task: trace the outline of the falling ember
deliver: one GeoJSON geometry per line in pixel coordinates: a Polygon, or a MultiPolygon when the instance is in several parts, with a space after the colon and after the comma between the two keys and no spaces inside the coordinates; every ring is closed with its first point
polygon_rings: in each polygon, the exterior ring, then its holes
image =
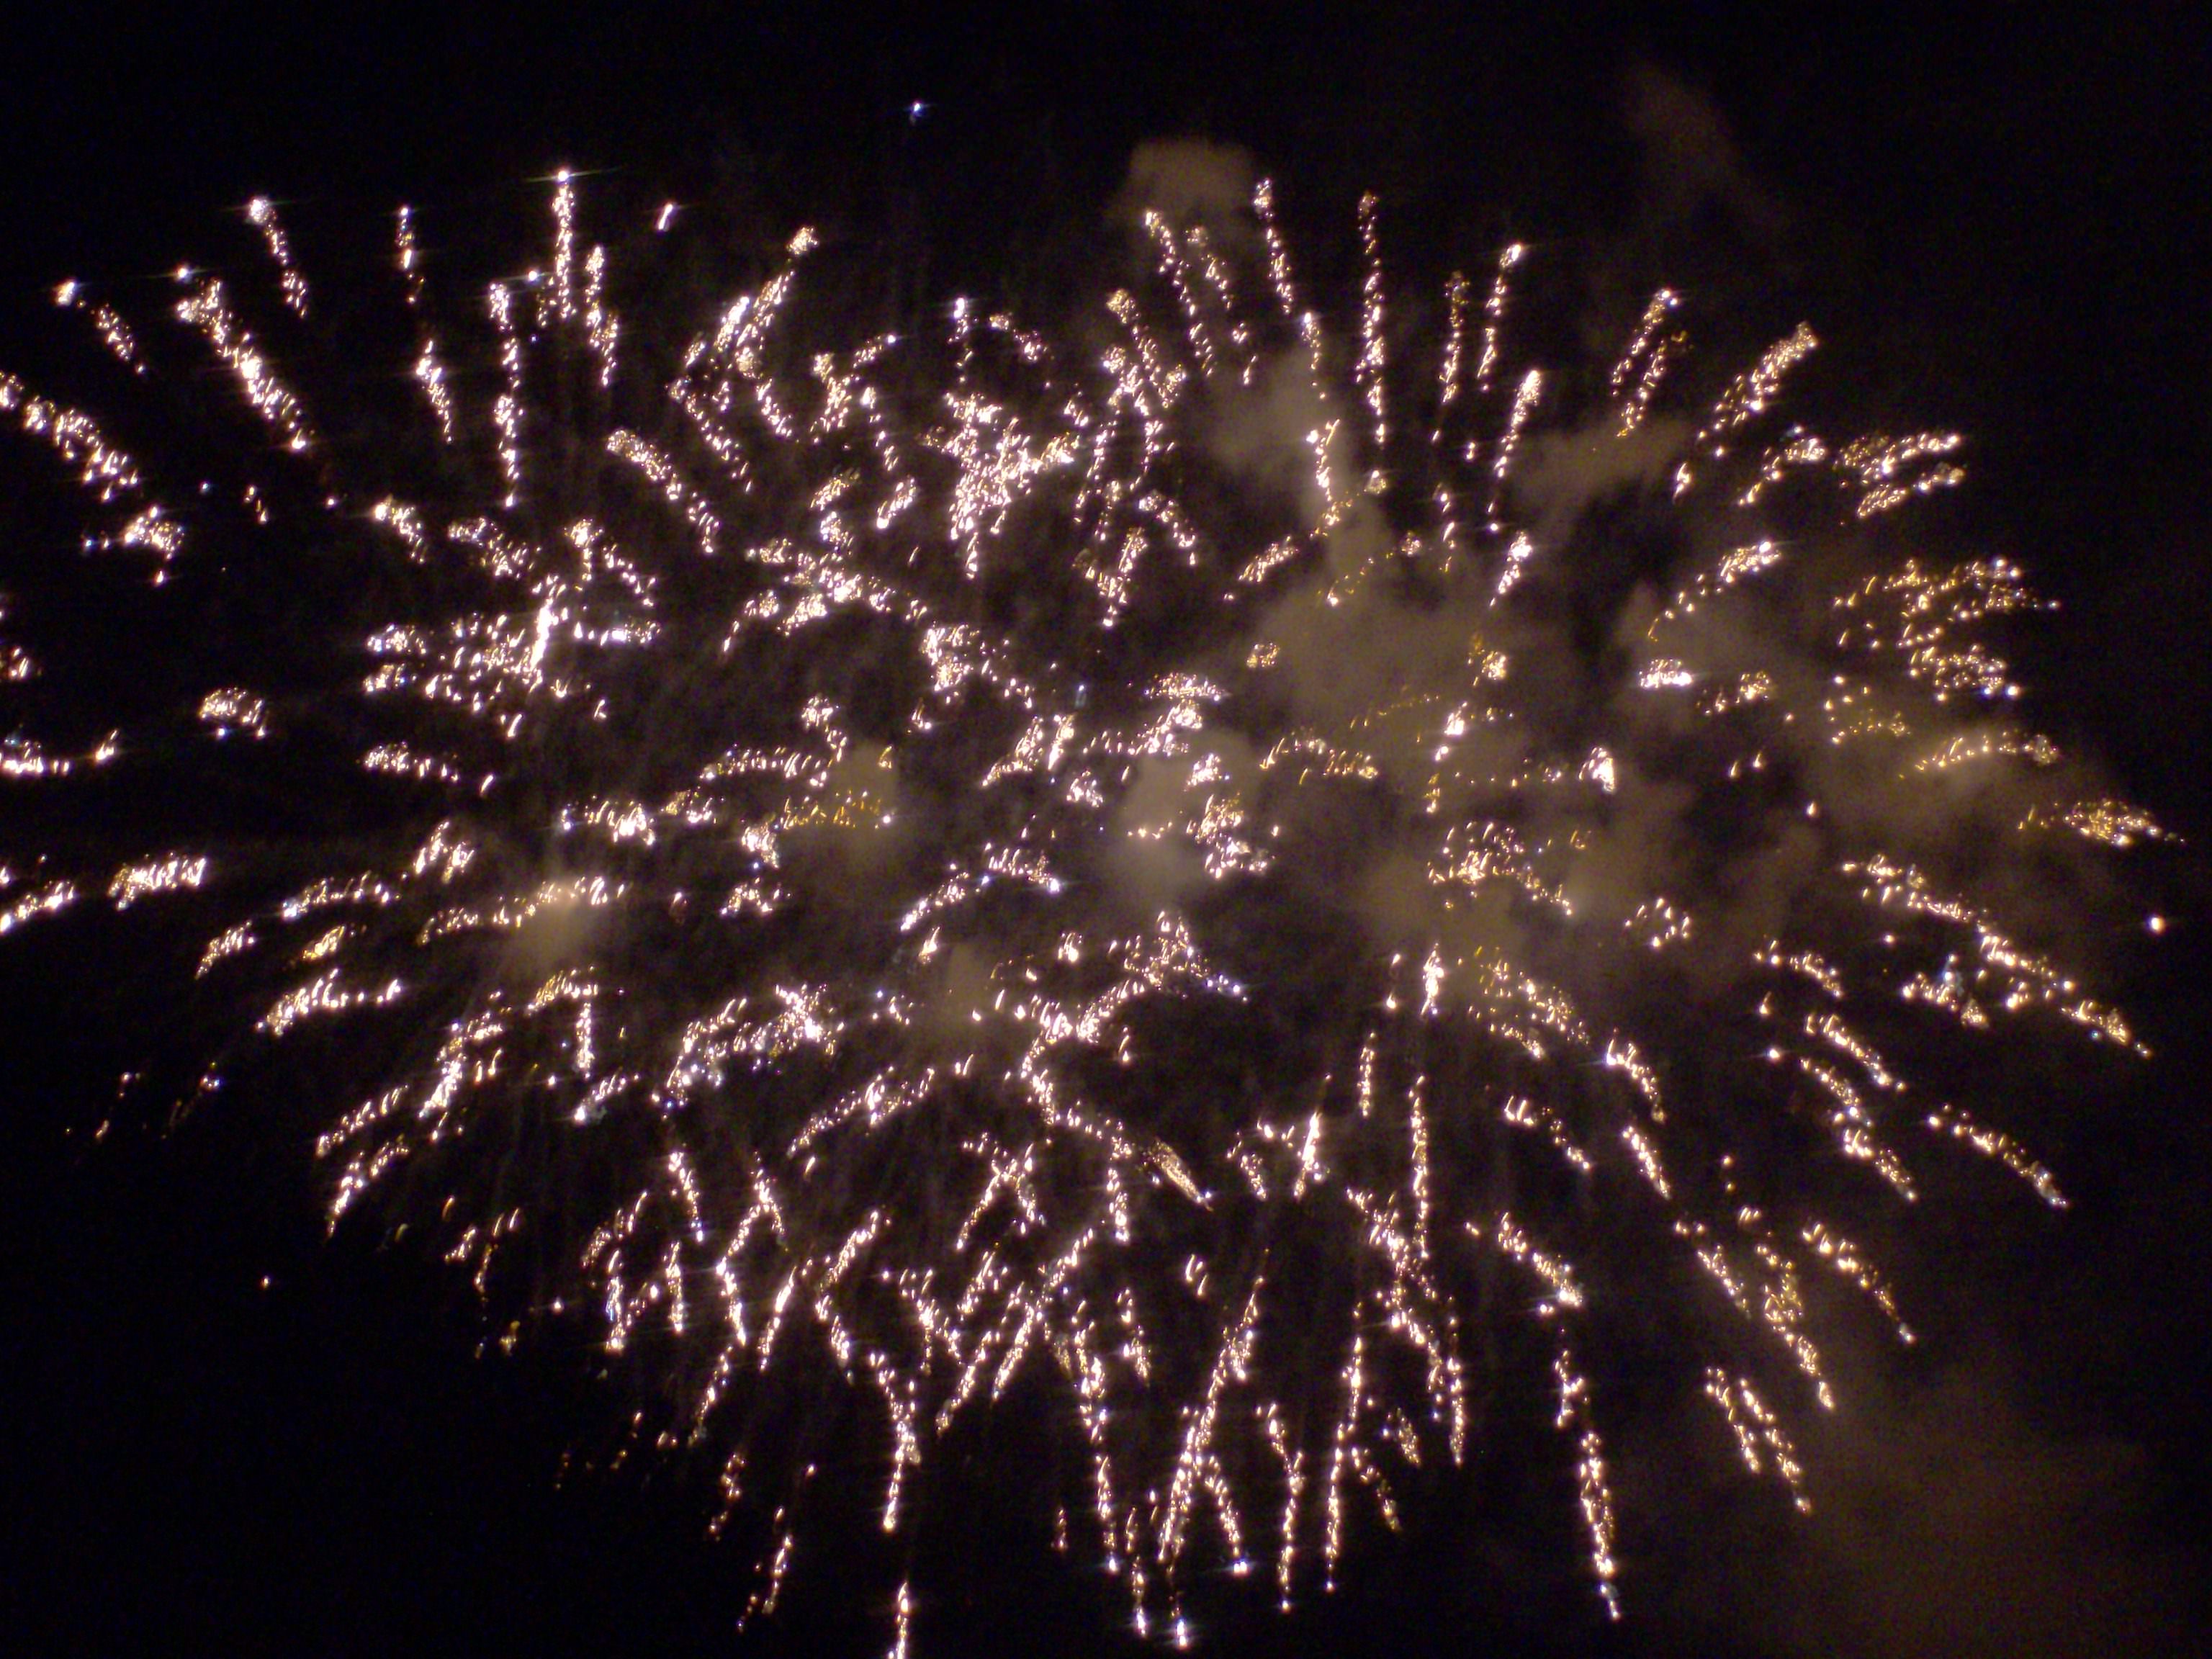
{"type": "MultiPolygon", "coordinates": [[[[255,684],[291,639],[201,645],[176,713],[93,745],[43,730],[21,688],[53,682],[33,603],[1,606],[0,782],[27,798],[167,787],[182,750],[212,816],[191,845],[0,847],[0,935],[106,906],[267,1044],[409,1033],[319,1135],[330,1209],[415,1230],[523,1322],[583,1318],[678,1397],[681,1437],[725,1459],[726,1517],[764,1514],[760,1613],[804,1565],[805,1471],[774,1468],[745,1428],[839,1378],[883,1413],[882,1527],[927,1523],[922,1468],[954,1426],[1024,1382],[1058,1388],[1080,1479],[1050,1497],[1061,1547],[1091,1546],[1126,1585],[1139,1629],[1188,1638],[1187,1587],[1210,1566],[1266,1577],[1287,1603],[1397,1518],[1413,1469],[1463,1462],[1482,1435],[1483,1322],[1518,1321],[1536,1341],[1589,1571],[1608,1612],[1627,1594],[1603,1353],[1620,1311],[1685,1282],[1735,1337],[1682,1368],[1723,1455],[1814,1502],[1791,1425],[1833,1402],[1810,1279],[1844,1285],[1902,1341],[1905,1302],[1851,1219],[1914,1202],[1938,1160],[1974,1158],[2059,1206],[2058,1181],[2021,1141],[1937,1096],[1904,1060],[1984,1032],[2141,1046],[2008,897],[2004,848],[2069,871],[2161,834],[2016,717],[2017,689],[1977,625],[2034,604],[2009,564],[1798,557],[1960,480],[1954,434],[1820,438],[1773,413],[1814,336],[1800,328],[1714,394],[1690,389],[1685,301],[1655,295],[1594,406],[1512,353],[1506,250],[1487,289],[1456,277],[1426,358],[1386,305],[1384,216],[1360,204],[1361,283],[1340,325],[1307,308],[1265,185],[1237,233],[1146,216],[1152,273],[1059,337],[960,302],[938,334],[821,346],[806,312],[807,232],[757,290],[708,314],[622,319],[574,180],[560,173],[538,268],[472,290],[451,286],[400,213],[392,299],[412,431],[381,434],[300,372],[311,290],[274,206],[251,204],[263,276],[184,273],[169,311],[130,320],[74,283],[60,294],[130,382],[182,369],[236,451],[213,497],[3,373],[0,404],[33,471],[84,501],[87,547],[148,577],[324,562],[333,627],[319,683],[255,684]],[[384,805],[339,834],[266,823],[270,768],[374,793],[384,805]],[[1590,527],[1624,498],[1666,523],[1644,547],[1590,527]],[[539,1186],[518,1193],[500,1160],[526,1142],[539,1186]],[[1635,590],[1593,629],[1577,604],[1635,590]]],[[[908,1653],[916,1597],[900,1584],[892,1652],[908,1653]]]]}

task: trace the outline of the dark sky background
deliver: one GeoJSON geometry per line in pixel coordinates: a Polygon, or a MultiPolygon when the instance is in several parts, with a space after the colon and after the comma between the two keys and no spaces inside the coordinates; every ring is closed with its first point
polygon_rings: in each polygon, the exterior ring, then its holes
{"type": "MultiPolygon", "coordinates": [[[[955,5],[911,9],[927,26],[831,4],[565,8],[298,8],[265,21],[230,5],[149,28],[132,6],[50,7],[0,40],[0,352],[36,351],[43,289],[66,274],[125,280],[174,266],[257,192],[315,214],[506,214],[559,163],[754,205],[768,222],[867,226],[924,298],[965,290],[1047,305],[1074,284],[1064,260],[1112,197],[1140,139],[1189,136],[1245,145],[1282,185],[1305,246],[1352,248],[1352,204],[1370,186],[1417,260],[1533,240],[1607,317],[1663,279],[1692,295],[1721,349],[1812,319],[1870,410],[1966,430],[1973,477],[1951,523],[1964,543],[2018,557],[2063,608],[2020,653],[2042,723],[2093,752],[2197,848],[2212,831],[2203,765],[2212,613],[2212,290],[2200,244],[2212,180],[2205,25],[2150,6],[2122,21],[1953,24],[1932,6],[1875,20],[1790,7],[1727,27],[1652,27],[1631,10],[1382,4],[1339,9],[1063,2],[1006,18],[955,5]]],[[[748,1565],[705,1539],[701,1483],[679,1466],[560,1479],[563,1451],[604,1443],[622,1404],[558,1352],[483,1359],[466,1290],[434,1266],[320,1231],[303,1148],[247,1116],[88,1141],[117,1045],[66,982],[11,940],[0,970],[0,1242],[9,1336],[0,1346],[0,1643],[18,1652],[879,1652],[891,1578],[816,1559],[787,1619],[736,1638],[748,1565]]],[[[1212,1638],[1215,1652],[1838,1656],[2176,1654],[2206,1651],[2207,1376],[2206,884],[2191,853],[2141,866],[2148,902],[2177,926],[2120,970],[2159,1060],[2133,1075],[2092,1069],[2051,1151],[2079,1203],[2063,1218],[2006,1199],[1936,1224],[1902,1276],[1915,1321],[1942,1337],[1912,1367],[1869,1377],[1848,1423],[1810,1447],[1820,1510],[1800,1523],[1696,1472],[1630,1519],[1626,1625],[1607,1632],[1572,1582],[1571,1539],[1525,1536],[1450,1504],[1354,1564],[1345,1589],[1286,1619],[1249,1607],[1212,1638]]],[[[921,1652],[1120,1651],[1118,1601],[1080,1568],[1054,1565],[988,1520],[994,1484],[1021,1479],[1022,1446],[949,1476],[951,1525],[922,1564],[921,1652]]],[[[1673,1482],[1658,1447],[1631,1474],[1673,1482]]]]}

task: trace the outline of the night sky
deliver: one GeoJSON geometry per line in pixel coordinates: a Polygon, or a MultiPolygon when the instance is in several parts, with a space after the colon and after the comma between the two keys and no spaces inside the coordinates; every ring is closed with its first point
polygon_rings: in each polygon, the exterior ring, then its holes
{"type": "MultiPolygon", "coordinates": [[[[72,274],[142,285],[222,237],[247,198],[267,193],[300,219],[370,221],[403,200],[450,222],[522,223],[556,166],[871,240],[923,304],[968,291],[1043,312],[1083,285],[1067,263],[1114,198],[1141,140],[1189,137],[1244,147],[1281,185],[1303,247],[1350,261],[1353,204],[1372,188],[1415,264],[1527,240],[1585,284],[1593,317],[1666,281],[1697,301],[1716,351],[1753,349],[1802,317],[1817,326],[1869,411],[1966,432],[1971,481],[1943,521],[1954,544],[2014,556],[2062,607],[2017,647],[2038,722],[2088,751],[2191,846],[2130,866],[2172,928],[2112,968],[2157,1060],[2067,1073],[2076,1097],[2044,1146],[2077,1203],[2056,1218],[2018,1194],[1933,1218],[1895,1274],[1928,1341],[1911,1364],[1869,1374],[1848,1426],[1814,1448],[1815,1515],[1808,1522],[1653,1445],[1630,1472],[1648,1484],[1623,1540],[1628,1620],[1608,1629],[1580,1579],[1574,1543],[1455,1501],[1417,1506],[1406,1539],[1369,1539],[1337,1593],[1279,1618],[1260,1598],[1208,1628],[1211,1652],[1662,1656],[2174,1655],[2206,1650],[2209,1505],[2206,1042],[2205,711],[2212,694],[2212,295],[2199,243],[2212,178],[2203,24],[2129,21],[1951,25],[1935,7],[1849,22],[1795,6],[1736,27],[1659,27],[1624,8],[1542,8],[1498,21],[1471,5],[1266,9],[1066,3],[1002,17],[935,6],[929,27],[834,5],[577,9],[369,9],[342,23],[307,5],[263,22],[240,6],[149,28],[133,7],[61,7],[12,24],[0,52],[0,368],[46,361],[46,289],[72,274]]],[[[787,1616],[736,1637],[750,1565],[707,1539],[708,1472],[675,1462],[593,1472],[625,1409],[559,1342],[483,1358],[474,1302],[456,1274],[354,1230],[325,1235],[301,1112],[274,1101],[204,1113],[167,1134],[126,1113],[96,1146],[128,1044],[115,1009],[151,1006],[160,987],[33,938],[0,942],[0,1224],[11,1334],[0,1346],[1,1645],[31,1652],[827,1654],[883,1650],[894,1574],[813,1560],[787,1616]]],[[[949,1514],[916,1573],[922,1654],[1129,1651],[1118,1595],[992,1513],[1036,1452],[1017,1422],[944,1478],[949,1514]]],[[[1487,1477],[1501,1487],[1557,1472],[1548,1448],[1487,1477]]]]}

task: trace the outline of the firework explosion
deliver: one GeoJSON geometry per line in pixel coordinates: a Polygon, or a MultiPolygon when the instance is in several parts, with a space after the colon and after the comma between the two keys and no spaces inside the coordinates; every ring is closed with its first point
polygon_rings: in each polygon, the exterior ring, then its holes
{"type": "MultiPolygon", "coordinates": [[[[364,1207],[428,1233],[515,1322],[578,1318],[673,1386],[679,1439],[716,1449],[732,1512],[770,1512],[757,1608],[772,1609],[793,1559],[800,1486],[751,1427],[841,1378],[888,1425],[881,1524],[905,1528],[933,1446],[1017,1386],[1053,1389],[1082,1472],[1060,1514],[1125,1581],[1139,1628],[1182,1634],[1184,1588],[1202,1565],[1299,1588],[1330,1581],[1358,1528],[1395,1520],[1411,1471],[1470,1456],[1500,1353],[1528,1361],[1552,1401],[1599,1595],[1616,1606],[1604,1356],[1660,1300],[1724,1446],[1806,1502],[1791,1422],[1832,1402],[1814,1315],[1832,1280],[1911,1335],[1850,1216],[1911,1203],[1926,1160],[1976,1153],[2063,1202],[2028,1150],[1905,1078],[1906,1061],[1999,1026],[2136,1044],[2002,902],[2021,880],[2159,833],[2007,715],[2015,689],[1975,625],[2033,603],[2008,564],[1870,563],[1871,521],[1960,479],[1950,434],[1823,440],[1773,412],[1807,329],[1702,398],[1682,390],[1680,307],[1660,293],[1603,382],[1567,395],[1516,359],[1505,325],[1522,249],[1404,326],[1388,305],[1376,204],[1362,206],[1363,287],[1341,329],[1308,307],[1264,185],[1237,211],[1146,213],[1146,272],[1065,338],[959,303],[928,337],[819,345],[802,295],[811,239],[668,360],[631,341],[563,175],[544,263],[470,306],[440,305],[412,217],[398,216],[392,313],[407,346],[405,435],[374,438],[284,368],[320,317],[274,208],[252,204],[262,271],[181,274],[167,314],[140,322],[72,284],[58,293],[134,390],[179,382],[219,433],[214,483],[129,449],[96,417],[0,374],[0,409],[89,499],[88,552],[201,600],[316,564],[349,632],[299,644],[234,623],[186,653],[228,669],[115,735],[52,738],[27,702],[0,742],[0,773],[67,823],[74,792],[188,786],[207,821],[110,854],[88,832],[0,869],[0,934],[86,909],[168,906],[181,973],[232,1033],[202,1091],[246,1048],[324,1043],[374,1082],[332,1106],[318,1144],[333,1220],[364,1207]],[[310,831],[270,811],[270,757],[287,751],[359,808],[310,831]]],[[[0,681],[35,690],[44,653],[0,637],[0,681]]]]}

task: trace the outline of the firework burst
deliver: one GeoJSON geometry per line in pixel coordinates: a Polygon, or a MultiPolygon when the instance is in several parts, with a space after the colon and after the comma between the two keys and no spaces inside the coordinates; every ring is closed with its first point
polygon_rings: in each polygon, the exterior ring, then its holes
{"type": "MultiPolygon", "coordinates": [[[[541,265],[453,305],[404,210],[391,247],[405,415],[378,418],[285,368],[331,337],[274,207],[252,204],[261,271],[182,272],[167,313],[138,321],[72,284],[57,296],[134,388],[178,382],[218,434],[204,475],[2,374],[0,412],[82,488],[89,553],[144,574],[166,637],[231,603],[230,623],[179,645],[177,696],[113,735],[52,736],[27,702],[0,744],[10,787],[67,821],[72,791],[188,787],[207,803],[187,830],[107,850],[175,811],[18,852],[0,875],[0,934],[162,901],[178,924],[148,933],[230,1034],[202,1090],[249,1048],[324,1043],[374,1076],[320,1130],[331,1209],[429,1231],[504,1318],[583,1320],[672,1386],[680,1439],[715,1449],[733,1513],[773,1510],[757,1607],[773,1608],[793,1554],[794,1480],[748,1427],[834,1379],[873,1401],[888,1429],[881,1524],[903,1529],[933,1446],[1018,1385],[1048,1384],[1082,1470],[1060,1512],[1125,1581],[1139,1628],[1181,1633],[1184,1588],[1202,1563],[1298,1589],[1330,1581],[1359,1528],[1391,1523],[1411,1471],[1473,1455],[1500,1354],[1525,1356],[1552,1401],[1599,1595],[1617,1596],[1603,1355],[1660,1300],[1723,1446],[1808,1502],[1791,1422],[1832,1403],[1815,1284],[1837,1282],[1911,1334],[1852,1218],[1915,1201],[1929,1160],[1976,1153],[2063,1202],[2030,1151],[1907,1075],[1905,1058],[1999,1027],[2137,1046],[2005,897],[2094,851],[2159,833],[2007,713],[2016,690],[1976,625],[2033,603],[2008,564],[1873,560],[1869,523],[1960,479],[1950,434],[1820,438],[1777,413],[1783,380],[1815,344],[1801,327],[1717,389],[1686,390],[1680,304],[1657,295],[1607,377],[1570,392],[1516,359],[1506,327],[1522,249],[1404,325],[1390,311],[1376,204],[1363,204],[1361,295],[1340,327],[1303,295],[1265,186],[1238,212],[1145,215],[1146,270],[1079,329],[1047,335],[962,302],[924,337],[821,343],[802,295],[810,235],[746,298],[632,338],[563,175],[541,265]]],[[[0,683],[40,685],[34,615],[0,611],[0,683]]]]}

